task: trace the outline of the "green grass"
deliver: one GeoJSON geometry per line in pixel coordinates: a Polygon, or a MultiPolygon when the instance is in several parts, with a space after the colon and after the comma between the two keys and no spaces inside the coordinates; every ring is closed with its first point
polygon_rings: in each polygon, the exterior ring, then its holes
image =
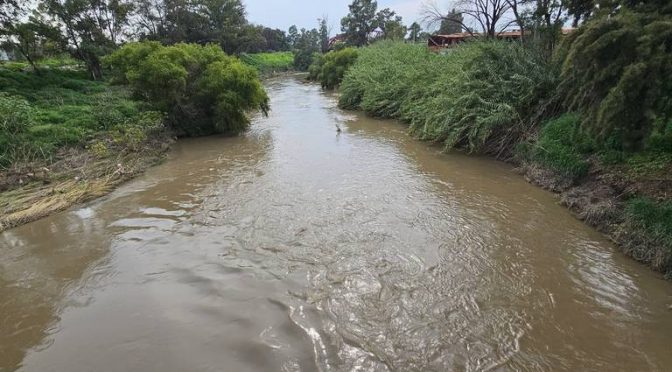
{"type": "MultiPolygon", "coordinates": [[[[45,70],[39,75],[33,72],[21,72],[0,67],[0,84],[3,88],[3,92],[0,96],[0,121],[5,122],[11,119],[18,123],[13,131],[5,130],[0,131],[0,167],[7,167],[18,161],[44,160],[53,157],[59,149],[69,146],[82,146],[95,136],[124,124],[141,112],[141,106],[131,99],[129,92],[124,88],[111,86],[104,82],[94,82],[87,79],[87,74],[83,71],[56,68],[45,70]]],[[[71,64],[66,60],[65,65],[71,64]]]]}
{"type": "Polygon", "coordinates": [[[593,146],[592,142],[588,136],[580,131],[580,116],[573,114],[565,114],[544,124],[540,132],[538,140],[532,145],[531,156],[532,160],[549,168],[566,177],[577,179],[587,174],[590,166],[585,155],[593,150],[593,146]]]}
{"type": "Polygon", "coordinates": [[[294,56],[292,52],[273,52],[271,53],[241,54],[240,58],[244,63],[255,68],[262,73],[268,73],[288,71],[293,70],[294,56]]]}
{"type": "Polygon", "coordinates": [[[626,218],[630,224],[644,231],[648,239],[653,241],[658,246],[667,251],[660,256],[662,256],[656,264],[665,272],[672,276],[672,201],[669,200],[660,202],[649,198],[641,197],[636,197],[628,201],[626,207],[626,218]]]}

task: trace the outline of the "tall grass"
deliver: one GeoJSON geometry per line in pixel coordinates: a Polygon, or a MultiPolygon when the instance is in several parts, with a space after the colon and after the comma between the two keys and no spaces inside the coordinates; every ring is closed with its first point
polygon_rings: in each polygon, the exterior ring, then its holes
{"type": "Polygon", "coordinates": [[[545,123],[541,129],[537,140],[533,143],[528,159],[533,161],[553,170],[557,173],[573,180],[579,179],[588,173],[590,166],[589,162],[586,160],[587,154],[594,150],[594,144],[590,137],[581,132],[580,127],[580,117],[575,114],[563,114],[563,115],[545,123]]]}
{"type": "Polygon", "coordinates": [[[294,54],[291,52],[274,52],[270,53],[243,54],[239,57],[244,63],[257,69],[259,72],[266,73],[289,71],[293,69],[294,59],[294,54]]]}
{"type": "Polygon", "coordinates": [[[636,197],[628,201],[626,205],[625,217],[626,221],[629,225],[643,232],[642,236],[653,246],[659,248],[656,250],[647,250],[639,254],[638,259],[651,263],[655,268],[667,273],[668,277],[672,277],[672,201],[657,201],[650,198],[642,197],[636,197]]]}
{"type": "Polygon", "coordinates": [[[410,124],[410,132],[424,140],[442,142],[449,148],[464,148],[472,152],[486,153],[498,156],[509,156],[516,144],[535,129],[541,118],[552,106],[547,104],[557,81],[557,75],[541,56],[517,44],[502,42],[476,42],[464,44],[443,55],[431,53],[425,46],[393,42],[382,42],[360,50],[358,60],[346,74],[341,85],[340,105],[345,108],[360,109],[373,116],[400,119],[410,124]]]}

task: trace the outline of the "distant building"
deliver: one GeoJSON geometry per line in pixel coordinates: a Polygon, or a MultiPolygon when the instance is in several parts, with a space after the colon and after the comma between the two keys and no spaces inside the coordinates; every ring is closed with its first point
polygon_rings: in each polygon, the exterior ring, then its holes
{"type": "Polygon", "coordinates": [[[346,35],[344,34],[339,34],[329,39],[328,48],[329,50],[333,50],[336,44],[338,43],[345,42],[346,40],[346,35]]]}
{"type": "MultiPolygon", "coordinates": [[[[484,34],[478,33],[461,32],[445,35],[433,35],[428,38],[428,47],[433,50],[436,51],[446,48],[453,47],[463,42],[484,36],[484,34]]],[[[509,31],[504,31],[497,34],[496,38],[500,40],[511,41],[520,40],[522,37],[522,32],[519,30],[513,30],[509,31]]],[[[575,29],[571,28],[563,28],[561,32],[564,36],[570,33],[575,29]]]]}

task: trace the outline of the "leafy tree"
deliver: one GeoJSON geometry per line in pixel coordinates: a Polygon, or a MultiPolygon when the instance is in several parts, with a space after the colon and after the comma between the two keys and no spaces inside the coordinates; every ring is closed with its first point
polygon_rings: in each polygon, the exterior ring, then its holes
{"type": "Polygon", "coordinates": [[[401,40],[405,38],[408,29],[403,24],[402,17],[396,15],[396,13],[388,8],[385,8],[376,13],[374,24],[375,28],[380,30],[382,33],[381,37],[384,39],[395,40],[401,40]]]}
{"type": "Polygon", "coordinates": [[[40,74],[40,70],[37,63],[38,59],[43,56],[45,43],[51,40],[58,40],[61,36],[59,30],[48,25],[35,17],[31,17],[28,22],[15,24],[9,24],[5,29],[0,30],[0,34],[7,40],[2,45],[3,49],[17,52],[25,58],[33,68],[36,73],[40,74]]]}
{"type": "Polygon", "coordinates": [[[257,28],[248,24],[245,14],[245,10],[244,6],[240,0],[197,0],[202,6],[202,10],[199,12],[205,20],[207,27],[206,42],[212,42],[219,43],[224,51],[231,54],[249,50],[244,47],[245,44],[249,47],[256,51],[264,50],[264,47],[258,48],[259,44],[264,42],[262,34],[264,28],[257,28]]]}
{"type": "Polygon", "coordinates": [[[603,16],[589,22],[566,38],[556,56],[562,65],[560,90],[566,98],[567,109],[583,112],[583,127],[602,140],[609,139],[623,149],[636,150],[645,147],[652,136],[672,136],[668,128],[672,120],[672,106],[669,101],[672,94],[672,35],[672,8],[659,7],[655,12],[634,12],[626,8],[619,10],[617,14],[603,16]]]}
{"type": "Polygon", "coordinates": [[[321,52],[324,53],[328,52],[329,49],[330,33],[328,26],[328,17],[322,17],[324,18],[318,19],[319,27],[318,29],[320,41],[321,52]]]}
{"type": "Polygon", "coordinates": [[[249,123],[245,111],[256,109],[266,113],[269,109],[269,101],[255,69],[245,65],[236,58],[227,56],[219,46],[211,44],[206,46],[182,43],[166,47],[154,42],[129,43],[105,59],[118,76],[123,76],[131,86],[136,96],[147,101],[156,109],[168,113],[168,123],[181,134],[191,136],[218,133],[236,133],[245,129],[249,123]]]}
{"type": "Polygon", "coordinates": [[[462,32],[463,28],[464,19],[462,15],[454,9],[446,15],[443,19],[441,19],[440,27],[438,31],[438,35],[447,35],[462,32]]]}
{"type": "Polygon", "coordinates": [[[11,23],[17,19],[22,10],[22,8],[19,1],[15,0],[0,0],[0,29],[4,29],[7,25],[11,23]]]}
{"type": "Polygon", "coordinates": [[[383,38],[389,40],[404,40],[408,31],[407,26],[403,25],[401,17],[397,17],[393,20],[388,21],[381,27],[383,30],[383,38]]]}
{"type": "Polygon", "coordinates": [[[301,29],[300,35],[295,43],[294,50],[295,57],[294,62],[295,68],[300,71],[307,71],[313,60],[316,53],[319,54],[321,49],[319,32],[316,28],[308,31],[305,29],[301,29]]]}
{"type": "Polygon", "coordinates": [[[62,27],[72,55],[85,63],[93,80],[102,79],[101,56],[111,52],[122,39],[124,29],[130,20],[132,5],[131,1],[117,0],[43,0],[42,9],[55,18],[62,27]]]}
{"type": "Polygon", "coordinates": [[[167,25],[166,13],[167,9],[166,2],[163,0],[137,0],[136,3],[135,22],[133,26],[135,35],[139,39],[158,40],[166,33],[167,25]]]}
{"type": "Polygon", "coordinates": [[[369,35],[377,28],[377,2],[372,0],[354,0],[349,6],[349,14],[341,20],[342,31],[344,32],[347,43],[354,46],[362,46],[367,44],[369,40],[369,35]]]}
{"type": "Polygon", "coordinates": [[[579,23],[586,20],[591,16],[595,9],[596,5],[594,0],[565,0],[565,6],[566,6],[568,15],[572,18],[572,27],[578,27],[579,23]]]}
{"type": "Polygon", "coordinates": [[[288,29],[287,40],[287,41],[291,49],[295,48],[297,42],[299,37],[298,29],[297,26],[293,25],[288,29]]]}
{"type": "Polygon", "coordinates": [[[422,40],[421,37],[422,29],[419,23],[415,22],[409,27],[409,32],[408,40],[415,43],[421,40],[422,40]]]}
{"type": "Polygon", "coordinates": [[[268,51],[289,51],[289,45],[287,40],[287,36],[285,32],[281,30],[268,28],[263,28],[262,34],[266,41],[268,51]]]}

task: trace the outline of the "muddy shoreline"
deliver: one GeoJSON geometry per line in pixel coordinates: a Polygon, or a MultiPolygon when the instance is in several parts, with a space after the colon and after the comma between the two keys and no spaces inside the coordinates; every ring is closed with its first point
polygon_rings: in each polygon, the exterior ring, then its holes
{"type": "Polygon", "coordinates": [[[53,162],[44,162],[25,164],[16,164],[10,169],[0,173],[0,232],[33,222],[53,214],[106,195],[122,184],[142,174],[146,169],[163,161],[174,140],[171,133],[166,130],[154,134],[138,147],[133,149],[120,149],[116,156],[97,157],[89,148],[72,148],[61,151],[53,162]]]}
{"type": "Polygon", "coordinates": [[[596,161],[591,160],[591,170],[587,176],[575,182],[559,175],[537,164],[518,164],[518,170],[528,182],[554,193],[559,196],[559,203],[570,210],[577,218],[605,235],[627,256],[663,274],[667,280],[672,280],[672,269],[669,264],[672,253],[664,246],[650,238],[648,233],[627,218],[625,202],[632,196],[641,195],[656,199],[665,199],[668,191],[672,189],[672,184],[666,179],[653,180],[631,179],[618,168],[601,167],[596,161]]]}

